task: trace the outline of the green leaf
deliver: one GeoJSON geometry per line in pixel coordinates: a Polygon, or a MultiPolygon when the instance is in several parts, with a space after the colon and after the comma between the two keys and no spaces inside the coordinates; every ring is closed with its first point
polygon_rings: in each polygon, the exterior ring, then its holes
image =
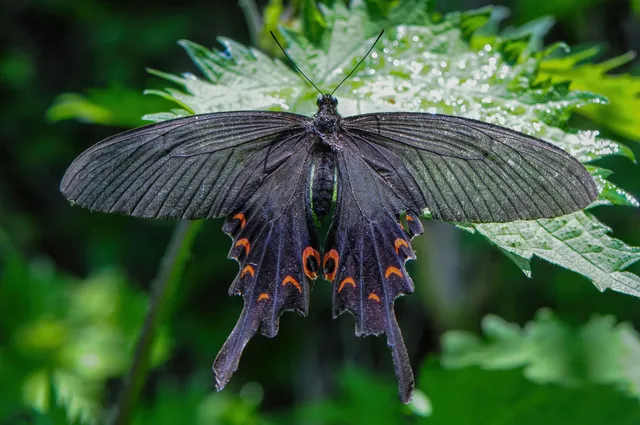
{"type": "MultiPolygon", "coordinates": [[[[382,111],[411,111],[449,114],[477,119],[511,128],[546,140],[564,149],[585,163],[615,154],[634,160],[632,151],[621,143],[600,137],[597,131],[567,129],[568,121],[574,111],[605,103],[606,98],[589,92],[571,90],[568,82],[555,82],[548,78],[540,78],[539,70],[544,57],[558,49],[556,45],[535,55],[527,38],[505,39],[479,32],[492,18],[494,9],[486,8],[479,11],[449,14],[438,22],[425,22],[421,25],[387,26],[385,34],[372,53],[336,93],[340,101],[340,111],[344,116],[382,111]]],[[[162,95],[179,103],[183,109],[198,113],[228,110],[264,109],[290,111],[310,115],[314,113],[317,94],[302,78],[279,61],[226,39],[221,39],[225,51],[212,51],[190,42],[181,42],[206,79],[187,74],[181,77],[163,74],[164,78],[180,85],[187,93],[168,88],[162,95]]],[[[526,273],[530,274],[529,260],[534,255],[584,275],[601,290],[610,289],[640,296],[640,277],[622,270],[640,258],[638,250],[608,236],[609,229],[584,211],[550,220],[476,225],[477,232],[497,246],[526,273]]],[[[380,23],[391,24],[390,18],[374,20],[368,14],[367,2],[353,1],[350,8],[337,1],[332,9],[321,8],[326,26],[315,43],[291,29],[283,29],[289,53],[307,75],[324,91],[333,90],[359,61],[380,29],[380,23]]],[[[601,193],[599,203],[636,205],[635,199],[606,180],[606,173],[593,167],[601,193]]],[[[174,112],[149,117],[156,120],[180,115],[174,112]]]]}
{"type": "Polygon", "coordinates": [[[581,274],[592,281],[599,290],[612,289],[616,291],[640,297],[640,277],[629,272],[622,271],[627,267],[640,259],[640,248],[627,245],[621,241],[608,236],[610,229],[598,221],[590,214],[580,211],[555,219],[546,219],[499,224],[479,224],[475,226],[478,231],[501,249],[523,260],[531,260],[534,255],[545,260],[581,274]]]}
{"type": "Polygon", "coordinates": [[[154,111],[166,109],[169,103],[156,97],[145,97],[138,91],[115,85],[107,89],[97,88],[89,89],[86,96],[74,93],[65,93],[57,96],[52,105],[47,112],[47,118],[51,121],[58,121],[72,119],[90,123],[128,127],[135,127],[145,123],[140,117],[154,111]]]}
{"type": "Polygon", "coordinates": [[[473,334],[461,331],[449,331],[441,339],[443,350],[441,362],[444,367],[456,369],[475,366],[488,370],[499,370],[523,368],[524,377],[539,384],[551,383],[566,386],[611,385],[622,390],[630,395],[640,399],[640,375],[638,367],[629,360],[640,352],[640,336],[628,323],[617,324],[612,316],[596,316],[583,326],[575,327],[562,322],[548,310],[541,310],[533,321],[522,327],[491,315],[484,317],[482,324],[485,340],[473,334]]]}
{"type": "MultiPolygon", "coordinates": [[[[180,43],[208,81],[201,80],[188,73],[180,77],[155,71],[151,72],[179,85],[188,93],[169,88],[165,92],[163,96],[174,101],[187,110],[193,113],[200,113],[226,111],[236,109],[258,109],[289,110],[287,99],[295,98],[301,95],[305,87],[296,73],[279,61],[270,58],[254,49],[248,48],[228,39],[220,38],[219,42],[225,46],[225,51],[211,51],[193,42],[181,41],[180,43]]],[[[179,112],[148,115],[149,120],[162,120],[182,116],[179,112]]],[[[154,90],[154,94],[160,93],[154,90]]]]}
{"type": "Polygon", "coordinates": [[[637,117],[640,109],[640,77],[627,74],[610,74],[609,72],[629,62],[635,58],[635,53],[631,52],[610,60],[598,63],[591,63],[600,52],[599,47],[594,47],[559,58],[547,58],[540,63],[540,78],[549,78],[554,82],[570,81],[573,89],[586,91],[603,95],[610,101],[607,105],[588,105],[575,112],[589,118],[598,124],[632,140],[640,141],[640,122],[637,117]]]}
{"type": "Polygon", "coordinates": [[[640,205],[636,198],[624,190],[607,180],[605,179],[612,174],[612,171],[602,168],[591,166],[586,166],[592,175],[598,188],[599,194],[598,203],[605,205],[621,205],[639,207],[640,205]]]}
{"type": "MultiPolygon", "coordinates": [[[[15,409],[15,404],[41,412],[55,423],[61,423],[54,418],[62,410],[70,422],[97,423],[102,413],[101,399],[105,381],[120,374],[127,368],[136,334],[143,321],[146,308],[146,297],[135,291],[120,273],[108,270],[94,275],[80,283],[60,274],[47,262],[42,260],[29,262],[6,242],[0,232],[0,312],[0,331],[7,342],[0,347],[0,381],[12,387],[6,387],[15,400],[0,392],[0,418],[7,410],[15,409]],[[13,401],[14,406],[5,405],[5,399],[13,401]],[[2,366],[11,363],[11,369],[2,366]]],[[[153,363],[157,365],[166,359],[169,351],[169,343],[166,328],[160,332],[154,348],[153,363]]]]}
{"type": "Polygon", "coordinates": [[[452,370],[443,368],[434,361],[429,361],[423,368],[418,380],[420,388],[426,392],[433,404],[433,413],[431,417],[423,419],[422,423],[430,425],[448,425],[453,424],[476,425],[498,424],[511,425],[555,425],[576,424],[584,425],[623,424],[630,425],[640,423],[640,407],[637,400],[626,397],[611,386],[599,385],[591,385],[571,388],[552,384],[540,385],[534,383],[524,377],[520,369],[487,371],[476,367],[452,370]]]}

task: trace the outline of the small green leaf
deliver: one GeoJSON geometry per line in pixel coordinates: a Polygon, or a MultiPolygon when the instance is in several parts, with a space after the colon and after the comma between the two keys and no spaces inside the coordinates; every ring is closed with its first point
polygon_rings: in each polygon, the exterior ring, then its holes
{"type": "Polygon", "coordinates": [[[525,377],[539,384],[551,383],[565,386],[590,385],[611,385],[621,389],[628,394],[640,399],[640,376],[638,368],[630,359],[640,351],[640,335],[627,324],[617,324],[612,316],[596,316],[579,328],[561,322],[548,310],[541,310],[533,321],[528,323],[522,328],[516,324],[509,323],[498,317],[489,315],[482,320],[484,339],[468,332],[449,331],[442,338],[443,353],[441,362],[444,367],[457,369],[474,366],[489,370],[500,370],[522,368],[525,377]]]}
{"type": "Polygon", "coordinates": [[[151,112],[166,109],[169,103],[156,97],[145,97],[138,91],[115,85],[107,89],[96,88],[88,90],[86,96],[74,93],[65,93],[56,97],[53,104],[47,111],[47,118],[52,121],[76,119],[84,122],[127,127],[135,127],[145,123],[140,117],[151,112]]]}
{"type": "Polygon", "coordinates": [[[573,90],[582,90],[603,95],[609,100],[609,104],[602,106],[591,105],[581,108],[575,112],[589,118],[600,125],[633,140],[640,141],[640,121],[636,118],[640,107],[640,77],[627,74],[609,74],[609,72],[634,59],[636,54],[631,52],[604,62],[596,63],[590,63],[601,52],[597,46],[559,58],[547,58],[540,63],[540,78],[549,78],[554,82],[570,81],[573,90]]]}
{"type": "Polygon", "coordinates": [[[587,168],[592,175],[598,188],[599,195],[597,203],[605,205],[621,205],[639,207],[640,204],[634,196],[605,179],[612,174],[612,171],[594,166],[587,166],[587,168]]]}

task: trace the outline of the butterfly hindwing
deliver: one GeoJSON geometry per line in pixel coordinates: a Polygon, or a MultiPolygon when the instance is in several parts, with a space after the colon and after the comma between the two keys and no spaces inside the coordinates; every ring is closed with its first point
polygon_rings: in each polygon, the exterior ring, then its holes
{"type": "Polygon", "coordinates": [[[414,211],[408,211],[407,207],[394,191],[379,175],[385,173],[384,158],[377,157],[370,150],[365,153],[367,160],[363,159],[363,152],[359,151],[357,142],[345,135],[342,139],[343,150],[336,155],[338,174],[338,193],[335,212],[325,245],[323,262],[325,278],[333,284],[333,313],[335,317],[346,311],[352,312],[356,322],[356,335],[361,336],[386,334],[399,384],[400,397],[405,402],[409,401],[414,385],[413,375],[404,343],[394,312],[394,301],[399,295],[413,293],[413,284],[405,268],[405,261],[415,258],[411,245],[412,236],[422,232],[422,227],[414,211]],[[408,227],[404,228],[399,219],[405,210],[408,227]],[[367,161],[379,163],[375,170],[367,161]]]}
{"type": "Polygon", "coordinates": [[[308,310],[310,289],[307,279],[314,280],[318,275],[320,257],[317,240],[309,205],[308,181],[312,158],[309,151],[310,143],[299,140],[274,148],[270,155],[277,157],[293,151],[279,167],[266,177],[249,202],[230,214],[223,228],[233,239],[229,256],[238,260],[241,268],[229,291],[231,295],[243,295],[244,306],[238,322],[217,356],[213,366],[218,390],[224,387],[237,367],[244,347],[260,326],[264,335],[274,337],[278,331],[279,318],[282,311],[291,310],[305,316],[308,310]]]}
{"type": "Polygon", "coordinates": [[[388,159],[401,165],[394,167],[392,178],[410,186],[409,196],[403,196],[406,202],[412,203],[417,210],[427,207],[433,218],[457,222],[500,222],[554,217],[566,214],[588,206],[597,196],[597,190],[589,173],[576,159],[556,146],[530,136],[502,127],[474,120],[450,116],[419,113],[380,113],[348,117],[343,120],[343,131],[377,149],[383,149],[388,159]]]}

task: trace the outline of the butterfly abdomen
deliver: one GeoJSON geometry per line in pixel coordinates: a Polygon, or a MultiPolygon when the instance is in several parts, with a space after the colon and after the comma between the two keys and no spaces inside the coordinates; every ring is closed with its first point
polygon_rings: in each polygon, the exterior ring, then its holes
{"type": "Polygon", "coordinates": [[[334,153],[330,151],[317,152],[312,173],[312,177],[311,196],[313,212],[317,219],[321,219],[328,214],[331,208],[334,188],[335,167],[334,162],[334,153]]]}

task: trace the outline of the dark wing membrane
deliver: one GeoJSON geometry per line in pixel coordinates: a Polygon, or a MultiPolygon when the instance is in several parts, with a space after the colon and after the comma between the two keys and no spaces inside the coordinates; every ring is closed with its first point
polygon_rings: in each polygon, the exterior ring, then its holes
{"type": "Polygon", "coordinates": [[[357,336],[386,334],[399,384],[399,394],[403,402],[409,402],[414,386],[414,380],[406,349],[394,312],[394,301],[399,295],[413,292],[413,284],[404,266],[406,260],[416,258],[411,248],[411,240],[413,236],[422,232],[422,227],[417,217],[408,212],[406,218],[408,227],[404,228],[400,221],[401,212],[406,211],[407,207],[394,188],[389,186],[383,176],[392,171],[386,164],[386,160],[369,150],[363,151],[359,148],[362,142],[343,133],[341,140],[343,149],[337,153],[338,191],[336,210],[325,244],[323,265],[325,278],[333,283],[333,312],[335,317],[347,310],[355,316],[357,336]]]}
{"type": "Polygon", "coordinates": [[[563,150],[539,139],[502,127],[474,120],[450,116],[421,113],[381,113],[349,117],[342,120],[343,131],[383,156],[389,164],[400,163],[386,178],[389,184],[398,187],[410,209],[421,211],[426,207],[434,218],[457,222],[502,222],[555,217],[573,212],[589,205],[598,195],[593,179],[583,165],[563,150]]]}
{"type": "Polygon", "coordinates": [[[264,177],[294,152],[278,150],[279,155],[271,154],[277,147],[299,137],[305,130],[304,125],[310,118],[289,113],[253,111],[205,114],[171,120],[128,131],[109,138],[95,145],[76,158],[63,177],[60,190],[69,200],[91,210],[129,215],[146,218],[193,219],[225,216],[251,197],[264,177]]]}
{"type": "Polygon", "coordinates": [[[303,315],[308,311],[310,286],[306,279],[317,279],[320,263],[319,246],[310,210],[309,177],[312,162],[310,134],[298,136],[299,140],[287,142],[273,148],[269,155],[283,158],[288,151],[289,156],[269,175],[265,178],[250,200],[230,214],[223,228],[234,240],[229,256],[238,260],[240,264],[240,270],[229,291],[230,295],[243,295],[244,307],[238,322],[217,356],[213,366],[217,388],[222,390],[237,368],[240,357],[245,346],[260,326],[264,335],[271,337],[277,334],[280,314],[286,310],[293,310],[303,315]]]}

